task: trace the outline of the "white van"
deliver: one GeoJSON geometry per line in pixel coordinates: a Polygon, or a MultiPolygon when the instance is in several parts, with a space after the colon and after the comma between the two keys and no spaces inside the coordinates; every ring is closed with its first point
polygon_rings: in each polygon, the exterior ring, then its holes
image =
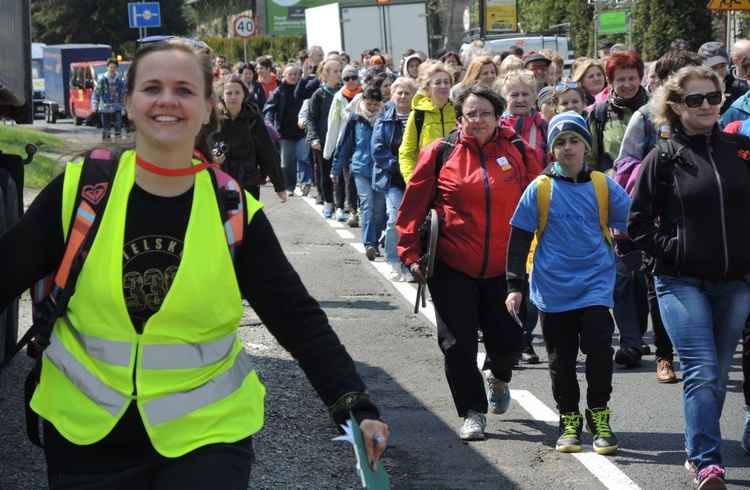
{"type": "MultiPolygon", "coordinates": [[[[516,45],[521,47],[525,53],[532,51],[538,52],[544,49],[548,49],[557,52],[565,59],[574,59],[575,56],[572,43],[569,37],[560,35],[513,33],[515,34],[505,35],[494,37],[488,37],[483,40],[485,47],[496,53],[507,50],[511,45],[516,45]]],[[[461,48],[461,54],[468,50],[470,45],[469,43],[464,43],[461,48]]]]}
{"type": "Polygon", "coordinates": [[[44,76],[43,53],[43,49],[46,44],[42,43],[32,42],[32,61],[31,65],[34,96],[33,94],[34,115],[38,112],[44,113],[43,101],[45,97],[45,83],[44,76]]]}

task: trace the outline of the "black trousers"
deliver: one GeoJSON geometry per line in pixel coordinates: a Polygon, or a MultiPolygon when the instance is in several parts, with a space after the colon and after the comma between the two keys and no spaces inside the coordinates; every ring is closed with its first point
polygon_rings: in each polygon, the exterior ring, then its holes
{"type": "Polygon", "coordinates": [[[511,381],[512,369],[519,359],[524,345],[521,328],[512,318],[506,309],[504,303],[507,292],[507,283],[504,275],[491,278],[473,278],[436,260],[433,277],[428,280],[429,289],[435,306],[439,347],[444,355],[444,369],[458,415],[463,418],[470,409],[482,413],[488,412],[488,403],[483,376],[477,365],[478,344],[477,327],[481,327],[484,334],[484,344],[487,355],[482,369],[491,371],[494,376],[507,382],[511,381]]]}
{"type": "Polygon", "coordinates": [[[332,165],[332,159],[324,159],[322,151],[313,149],[314,174],[315,176],[316,186],[323,197],[325,203],[334,203],[333,188],[333,184],[330,176],[332,165]]]}
{"type": "Polygon", "coordinates": [[[210,489],[235,490],[246,490],[248,487],[253,456],[251,437],[238,443],[230,444],[215,444],[202,447],[177,458],[164,458],[156,462],[138,465],[124,469],[95,473],[64,473],[56,471],[48,471],[49,490],[199,490],[210,489]]]}
{"type": "Polygon", "coordinates": [[[614,322],[608,308],[604,306],[594,306],[557,313],[547,313],[540,311],[541,328],[547,352],[553,395],[560,413],[579,412],[580,390],[577,379],[576,368],[579,346],[582,353],[586,355],[585,374],[587,382],[587,403],[589,408],[606,407],[612,391],[613,357],[612,339],[614,331],[614,322]]]}

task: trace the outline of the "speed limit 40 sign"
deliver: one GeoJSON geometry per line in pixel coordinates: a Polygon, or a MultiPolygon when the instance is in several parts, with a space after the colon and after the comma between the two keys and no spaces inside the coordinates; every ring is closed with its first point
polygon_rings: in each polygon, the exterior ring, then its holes
{"type": "Polygon", "coordinates": [[[246,15],[240,15],[235,19],[234,24],[234,32],[236,36],[243,38],[248,38],[254,36],[256,33],[256,23],[253,17],[246,15]]]}

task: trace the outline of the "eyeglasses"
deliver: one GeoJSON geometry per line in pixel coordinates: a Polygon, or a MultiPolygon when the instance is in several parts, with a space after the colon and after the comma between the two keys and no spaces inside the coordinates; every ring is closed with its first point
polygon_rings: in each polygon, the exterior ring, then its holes
{"type": "Polygon", "coordinates": [[[357,80],[358,78],[358,76],[354,75],[350,76],[347,76],[342,78],[344,82],[348,82],[350,81],[357,80]]]}
{"type": "Polygon", "coordinates": [[[582,86],[577,82],[572,81],[570,82],[557,84],[554,89],[555,92],[560,92],[566,89],[574,89],[582,86]]]}
{"type": "Polygon", "coordinates": [[[685,96],[683,99],[680,99],[676,102],[684,102],[687,107],[692,108],[696,108],[702,106],[704,99],[707,100],[710,105],[715,106],[721,104],[722,100],[722,93],[719,91],[715,91],[705,94],[693,94],[685,96]]]}
{"type": "Polygon", "coordinates": [[[464,113],[463,116],[470,121],[475,121],[481,118],[487,120],[494,119],[496,115],[492,112],[486,111],[480,112],[474,112],[464,113]]]}
{"type": "Polygon", "coordinates": [[[184,42],[192,44],[196,47],[202,49],[207,49],[210,53],[211,49],[207,44],[200,41],[193,39],[175,36],[170,36],[156,35],[154,36],[150,36],[136,40],[136,45],[135,52],[137,53],[142,47],[146,45],[160,42],[172,39],[177,39],[184,42]]]}
{"type": "Polygon", "coordinates": [[[542,72],[544,73],[549,71],[549,67],[545,65],[532,65],[527,68],[533,72],[533,73],[542,72]]]}

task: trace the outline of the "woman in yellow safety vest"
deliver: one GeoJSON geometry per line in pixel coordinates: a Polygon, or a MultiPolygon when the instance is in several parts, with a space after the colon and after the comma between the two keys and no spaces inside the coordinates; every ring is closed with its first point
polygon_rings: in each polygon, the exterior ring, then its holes
{"type": "MultiPolygon", "coordinates": [[[[50,488],[168,488],[198,488],[244,489],[248,486],[252,456],[251,438],[263,425],[265,391],[237,334],[245,297],[280,344],[296,358],[337,424],[346,421],[351,410],[362,430],[370,464],[375,464],[385,448],[388,432],[349,356],[328,323],[327,318],[287,260],[259,202],[245,192],[243,219],[238,222],[242,243],[231,253],[221,211],[217,180],[221,177],[203,155],[210,157],[210,138],[218,126],[212,89],[211,49],[194,40],[157,36],[139,40],[129,74],[126,101],[128,116],[136,126],[135,147],[123,152],[111,181],[106,208],[66,309],[54,325],[48,347],[42,353],[40,378],[30,408],[42,417],[50,488]]],[[[16,251],[0,255],[0,310],[4,308],[34,282],[60,265],[76,198],[96,196],[96,189],[78,189],[88,163],[68,164],[65,173],[44,189],[15,228],[0,239],[0,249],[16,251]]]]}

